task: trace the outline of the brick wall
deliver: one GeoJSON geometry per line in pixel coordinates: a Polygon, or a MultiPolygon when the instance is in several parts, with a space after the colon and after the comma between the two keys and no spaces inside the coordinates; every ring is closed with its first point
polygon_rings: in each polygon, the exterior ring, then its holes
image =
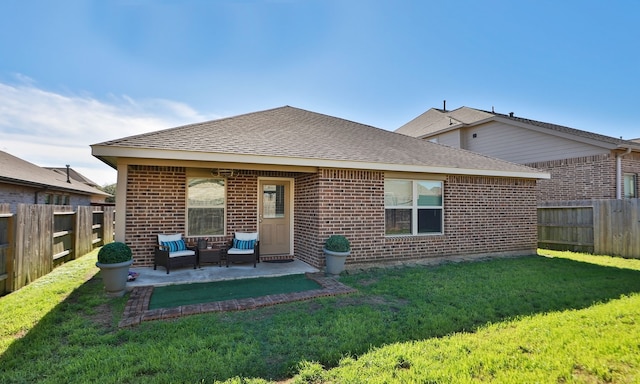
{"type": "Polygon", "coordinates": [[[157,234],[185,233],[186,187],[186,171],[184,167],[147,166],[138,165],[129,165],[128,170],[128,178],[126,208],[125,241],[132,249],[135,265],[153,266],[153,256],[154,246],[157,242],[157,234]]]}
{"type": "MultiPolygon", "coordinates": [[[[457,176],[449,176],[444,182],[444,235],[388,237],[384,235],[384,173],[379,171],[322,169],[317,174],[262,172],[243,171],[227,180],[227,233],[256,230],[257,194],[257,180],[259,176],[284,177],[295,177],[294,208],[294,241],[295,257],[317,267],[324,266],[323,243],[332,234],[345,234],[352,244],[352,256],[347,260],[348,264],[394,261],[461,255],[534,253],[537,247],[535,180],[457,176]]],[[[127,191],[126,233],[125,240],[132,248],[137,265],[153,265],[153,247],[158,233],[185,233],[186,184],[186,169],[178,167],[130,166],[127,191]]],[[[213,238],[221,244],[227,240],[228,236],[213,238]]]]}
{"type": "Polygon", "coordinates": [[[462,176],[449,176],[444,185],[444,235],[438,235],[403,237],[391,237],[383,239],[381,250],[391,260],[402,260],[454,256],[535,254],[537,246],[537,220],[535,192],[535,180],[462,176]]]}
{"type": "Polygon", "coordinates": [[[319,174],[302,174],[297,176],[295,181],[294,204],[294,235],[295,257],[312,265],[320,266],[320,254],[318,250],[321,245],[318,232],[319,226],[319,211],[320,197],[318,188],[319,184],[319,174]]]}
{"type": "Polygon", "coordinates": [[[385,256],[375,247],[384,237],[384,173],[379,171],[321,169],[319,177],[319,194],[321,198],[318,212],[319,220],[316,256],[319,260],[318,264],[323,265],[325,260],[321,250],[325,240],[332,234],[343,234],[350,240],[352,250],[351,255],[348,259],[348,263],[357,263],[369,261],[385,256]]]}
{"type": "Polygon", "coordinates": [[[551,173],[551,179],[538,181],[537,197],[539,201],[570,200],[611,199],[616,199],[616,162],[615,155],[609,154],[533,163],[526,165],[551,173]]]}
{"type": "MultiPolygon", "coordinates": [[[[615,199],[617,191],[616,186],[616,153],[592,156],[525,164],[527,165],[551,173],[551,179],[538,181],[537,197],[539,201],[583,200],[600,199],[615,199]]],[[[632,153],[622,158],[622,173],[632,173],[640,176],[640,154],[632,153]]],[[[637,192],[639,186],[635,186],[637,192]]]]}
{"type": "Polygon", "coordinates": [[[530,251],[535,254],[537,246],[537,203],[535,194],[536,180],[487,177],[457,176],[449,176],[445,184],[445,238],[441,245],[446,252],[460,255],[530,251]]]}
{"type": "Polygon", "coordinates": [[[227,180],[227,233],[232,234],[236,232],[257,232],[257,221],[256,217],[257,209],[257,192],[258,184],[256,172],[242,171],[241,173],[227,180]]]}
{"type": "MultiPolygon", "coordinates": [[[[36,204],[35,199],[36,189],[24,186],[19,186],[11,184],[6,184],[2,183],[4,184],[0,184],[0,202],[3,203],[9,204],[10,210],[12,212],[16,212],[16,208],[18,204],[36,204]]],[[[44,192],[40,194],[44,196],[44,192]]]]}
{"type": "Polygon", "coordinates": [[[322,169],[318,181],[319,193],[318,204],[318,226],[315,249],[312,241],[303,249],[296,244],[296,257],[303,253],[306,261],[315,266],[321,266],[325,263],[321,250],[323,241],[331,234],[340,233],[348,237],[352,245],[352,254],[347,260],[347,264],[411,260],[437,257],[479,255],[536,253],[537,244],[536,181],[532,180],[460,176],[449,176],[444,185],[444,235],[386,237],[384,233],[384,177],[383,172],[322,169]]]}
{"type": "MultiPolygon", "coordinates": [[[[186,233],[186,184],[187,178],[186,169],[182,167],[166,167],[134,165],[128,167],[128,184],[127,188],[125,241],[132,249],[136,266],[152,266],[154,246],[157,242],[157,234],[186,233]]],[[[215,247],[222,247],[229,241],[235,232],[252,232],[257,230],[257,199],[258,177],[295,177],[293,173],[240,171],[232,177],[227,178],[226,215],[226,236],[218,236],[208,237],[210,243],[215,247]]],[[[186,238],[188,243],[195,245],[196,238],[186,238]]]]}

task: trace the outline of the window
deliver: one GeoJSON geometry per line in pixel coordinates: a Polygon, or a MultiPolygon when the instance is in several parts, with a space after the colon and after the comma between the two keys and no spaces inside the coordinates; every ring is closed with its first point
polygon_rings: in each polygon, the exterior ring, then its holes
{"type": "Polygon", "coordinates": [[[44,204],[51,205],[70,205],[70,196],[68,195],[50,194],[46,194],[44,198],[44,204]]]}
{"type": "Polygon", "coordinates": [[[269,185],[265,184],[263,187],[263,198],[262,202],[263,208],[263,218],[281,218],[285,217],[285,185],[269,185]]]}
{"type": "Polygon", "coordinates": [[[439,234],[443,233],[443,202],[442,195],[443,181],[411,180],[389,179],[385,181],[385,235],[408,235],[439,234]]]}
{"type": "Polygon", "coordinates": [[[637,198],[636,187],[636,174],[625,174],[624,177],[624,197],[627,198],[637,198]]]}
{"type": "Polygon", "coordinates": [[[187,192],[187,236],[201,236],[224,235],[225,231],[225,180],[220,178],[189,178],[187,192]]]}

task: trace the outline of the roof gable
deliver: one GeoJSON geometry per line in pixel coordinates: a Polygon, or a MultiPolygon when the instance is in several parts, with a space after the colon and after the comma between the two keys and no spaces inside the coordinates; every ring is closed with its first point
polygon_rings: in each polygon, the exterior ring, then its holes
{"type": "Polygon", "coordinates": [[[433,108],[400,127],[395,132],[415,137],[421,137],[440,132],[456,129],[463,126],[491,119],[493,115],[489,113],[482,111],[466,107],[462,107],[452,111],[449,111],[433,108]]]}
{"type": "Polygon", "coordinates": [[[454,173],[491,175],[495,174],[525,177],[542,177],[546,175],[530,168],[466,151],[448,147],[351,121],[288,106],[278,108],[122,138],[92,145],[94,155],[115,168],[118,157],[158,158],[182,160],[218,161],[311,166],[328,166],[348,168],[398,170],[433,172],[446,169],[454,173]]]}

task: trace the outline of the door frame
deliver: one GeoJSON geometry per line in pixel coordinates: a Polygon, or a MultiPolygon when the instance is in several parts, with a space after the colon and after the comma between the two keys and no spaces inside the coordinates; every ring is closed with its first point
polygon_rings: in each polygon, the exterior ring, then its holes
{"type": "Polygon", "coordinates": [[[261,205],[262,199],[260,195],[262,191],[260,187],[261,183],[265,181],[288,181],[290,186],[289,197],[289,213],[290,211],[289,220],[289,248],[291,256],[295,255],[294,242],[294,202],[295,180],[294,178],[286,177],[265,177],[258,177],[257,190],[257,203],[256,219],[258,235],[259,237],[260,235],[261,222],[260,224],[261,205]]]}

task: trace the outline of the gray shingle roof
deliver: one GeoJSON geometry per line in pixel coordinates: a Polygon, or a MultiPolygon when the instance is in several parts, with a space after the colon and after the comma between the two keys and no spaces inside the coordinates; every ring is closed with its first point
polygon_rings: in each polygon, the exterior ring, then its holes
{"type": "Polygon", "coordinates": [[[43,168],[14,156],[0,150],[0,181],[6,182],[12,184],[29,185],[41,188],[47,187],[51,189],[70,192],[87,195],[100,195],[109,196],[109,194],[78,181],[72,179],[70,184],[66,182],[66,174],[58,173],[48,169],[43,168]]]}
{"type": "MultiPolygon", "coordinates": [[[[76,171],[72,167],[69,170],[69,177],[72,179],[90,186],[96,188],[100,186],[93,181],[76,171]]],[[[66,179],[67,172],[67,168],[57,167],[44,167],[44,168],[52,171],[64,176],[66,179]]]]}
{"type": "Polygon", "coordinates": [[[637,142],[633,140],[625,140],[568,127],[510,115],[487,111],[466,107],[462,107],[451,111],[444,111],[436,108],[432,108],[399,128],[394,132],[405,134],[414,137],[424,137],[435,133],[458,128],[462,126],[474,125],[498,118],[505,119],[553,131],[572,135],[578,137],[598,141],[609,146],[628,145],[637,146],[637,142]]]}
{"type": "Polygon", "coordinates": [[[202,153],[201,160],[219,160],[221,155],[245,155],[269,157],[273,165],[281,163],[278,159],[298,159],[308,166],[309,160],[342,162],[348,168],[361,167],[365,164],[380,164],[450,168],[473,170],[486,170],[517,173],[527,173],[531,178],[541,175],[537,170],[463,150],[456,149],[350,121],[288,106],[278,108],[117,139],[92,145],[95,156],[114,166],[118,156],[132,157],[157,156],[143,150],[170,150],[175,159],[187,159],[186,153],[202,153]]]}
{"type": "Polygon", "coordinates": [[[417,117],[396,130],[395,132],[414,137],[420,137],[437,132],[456,128],[462,125],[470,124],[491,118],[493,115],[483,111],[465,107],[460,108],[452,111],[444,111],[440,109],[432,108],[417,117]]]}

